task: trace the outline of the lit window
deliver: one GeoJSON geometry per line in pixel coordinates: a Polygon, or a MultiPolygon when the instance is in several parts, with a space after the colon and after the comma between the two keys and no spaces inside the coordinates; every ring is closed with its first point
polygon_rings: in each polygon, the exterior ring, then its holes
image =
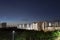
{"type": "Polygon", "coordinates": [[[49,23],[49,26],[51,26],[51,23],[49,23]]]}

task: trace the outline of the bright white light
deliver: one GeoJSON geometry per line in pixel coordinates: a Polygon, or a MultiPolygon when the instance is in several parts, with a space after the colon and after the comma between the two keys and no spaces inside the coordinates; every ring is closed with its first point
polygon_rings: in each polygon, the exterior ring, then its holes
{"type": "Polygon", "coordinates": [[[14,29],[12,32],[13,33],[15,33],[14,29]]]}
{"type": "Polygon", "coordinates": [[[51,26],[51,23],[49,23],[49,26],[51,26]]]}

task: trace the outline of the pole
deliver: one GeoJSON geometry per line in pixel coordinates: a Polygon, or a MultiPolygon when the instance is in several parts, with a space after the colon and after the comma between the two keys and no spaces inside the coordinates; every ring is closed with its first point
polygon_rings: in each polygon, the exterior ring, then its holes
{"type": "Polygon", "coordinates": [[[12,34],[12,40],[16,40],[14,38],[15,31],[13,29],[12,34]]]}

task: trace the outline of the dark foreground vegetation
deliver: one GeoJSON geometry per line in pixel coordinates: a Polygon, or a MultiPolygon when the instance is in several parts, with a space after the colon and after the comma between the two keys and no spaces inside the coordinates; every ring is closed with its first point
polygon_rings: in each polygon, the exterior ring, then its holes
{"type": "Polygon", "coordinates": [[[0,29],[0,40],[12,40],[12,30],[15,30],[15,35],[14,33],[15,37],[15,40],[54,40],[58,38],[59,36],[60,38],[60,31],[56,31],[48,32],[39,31],[41,32],[35,31],[31,31],[23,30],[19,29],[21,30],[17,29],[6,29],[2,28],[4,29],[0,29]]]}

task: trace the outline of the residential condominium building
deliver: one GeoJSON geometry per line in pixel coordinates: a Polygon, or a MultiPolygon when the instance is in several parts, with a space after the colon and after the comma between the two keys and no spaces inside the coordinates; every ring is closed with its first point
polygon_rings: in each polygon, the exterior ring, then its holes
{"type": "Polygon", "coordinates": [[[43,21],[41,22],[34,22],[30,23],[20,24],[17,26],[17,28],[22,29],[30,30],[34,30],[41,31],[41,30],[45,31],[49,31],[60,30],[60,22],[56,21],[51,21],[53,22],[49,21],[43,21]]]}

